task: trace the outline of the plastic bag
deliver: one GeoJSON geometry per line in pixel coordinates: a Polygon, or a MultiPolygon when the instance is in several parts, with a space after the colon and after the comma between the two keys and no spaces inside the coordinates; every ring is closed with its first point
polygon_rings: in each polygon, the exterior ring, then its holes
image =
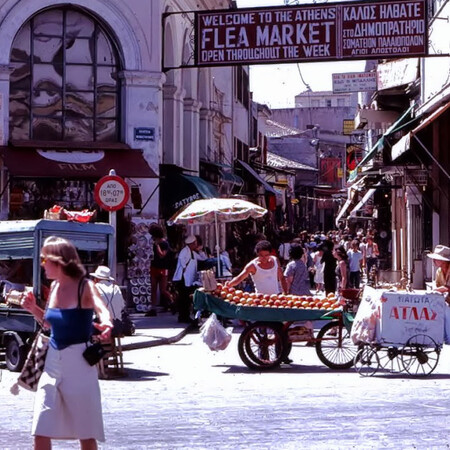
{"type": "Polygon", "coordinates": [[[232,336],[230,331],[224,328],[223,326],[217,318],[216,314],[212,313],[205,323],[201,326],[200,331],[200,335],[203,341],[211,350],[216,351],[221,350],[225,350],[229,344],[232,336]]]}
{"type": "Polygon", "coordinates": [[[366,286],[363,292],[362,299],[352,325],[351,334],[351,338],[354,344],[375,342],[377,338],[377,327],[379,323],[379,316],[380,318],[379,307],[380,299],[382,292],[381,290],[376,290],[370,287],[366,286]]]}

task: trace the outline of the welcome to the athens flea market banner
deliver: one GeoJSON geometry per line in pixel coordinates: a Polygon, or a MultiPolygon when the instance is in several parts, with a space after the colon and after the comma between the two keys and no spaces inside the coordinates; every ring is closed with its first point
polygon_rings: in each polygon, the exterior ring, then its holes
{"type": "Polygon", "coordinates": [[[195,50],[196,64],[200,66],[215,65],[293,62],[385,58],[420,56],[426,56],[428,47],[427,36],[427,15],[426,0],[398,1],[356,3],[352,2],[277,8],[257,8],[238,10],[196,12],[196,46],[195,50]]]}

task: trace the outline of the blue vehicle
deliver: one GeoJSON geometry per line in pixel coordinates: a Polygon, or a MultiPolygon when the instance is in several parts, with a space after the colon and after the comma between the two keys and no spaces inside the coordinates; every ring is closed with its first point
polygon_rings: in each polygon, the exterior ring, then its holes
{"type": "Polygon", "coordinates": [[[40,250],[45,238],[54,235],[65,238],[74,243],[88,272],[94,271],[97,266],[101,264],[113,267],[115,247],[114,229],[110,224],[96,223],[82,223],[59,220],[41,220],[0,221],[0,351],[4,351],[6,367],[11,371],[20,371],[25,361],[31,343],[39,327],[33,316],[18,305],[10,302],[15,297],[20,297],[20,292],[28,289],[32,289],[41,307],[45,304],[44,296],[46,280],[40,264],[40,250]]]}

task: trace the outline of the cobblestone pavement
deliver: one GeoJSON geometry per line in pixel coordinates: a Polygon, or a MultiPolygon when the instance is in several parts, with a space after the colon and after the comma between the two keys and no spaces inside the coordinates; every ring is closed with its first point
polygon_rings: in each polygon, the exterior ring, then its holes
{"type": "MultiPolygon", "coordinates": [[[[100,444],[101,449],[294,449],[443,449],[450,448],[450,383],[450,347],[444,347],[438,367],[430,377],[419,379],[401,375],[387,375],[363,378],[351,370],[337,372],[322,366],[313,349],[295,343],[291,355],[294,363],[269,372],[253,372],[246,368],[240,359],[237,350],[238,333],[234,333],[229,347],[223,352],[211,352],[197,333],[190,333],[176,343],[125,352],[127,377],[101,381],[107,442],[100,444]]],[[[12,396],[8,391],[15,375],[3,370],[3,379],[0,385],[0,401],[3,411],[0,427],[0,449],[30,449],[32,441],[29,435],[32,412],[33,394],[22,390],[19,396],[12,396]]],[[[134,339],[163,338],[179,334],[181,328],[138,330],[142,334],[134,339]]],[[[79,448],[76,442],[55,441],[53,449],[79,448]]]]}

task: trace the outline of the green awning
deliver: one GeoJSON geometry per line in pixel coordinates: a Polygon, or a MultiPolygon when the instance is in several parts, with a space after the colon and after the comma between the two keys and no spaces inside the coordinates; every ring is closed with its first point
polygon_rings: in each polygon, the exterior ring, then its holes
{"type": "Polygon", "coordinates": [[[254,169],[247,163],[241,160],[237,160],[240,165],[255,179],[257,183],[263,186],[266,191],[267,192],[273,195],[277,195],[278,193],[267,181],[263,179],[261,175],[257,173],[255,169],[254,169]]]}
{"type": "Polygon", "coordinates": [[[401,130],[417,120],[417,119],[412,117],[412,113],[415,105],[413,103],[399,118],[396,122],[394,122],[378,140],[368,152],[356,167],[350,174],[348,181],[353,181],[356,177],[358,172],[360,172],[367,162],[373,159],[379,150],[380,151],[384,147],[387,136],[388,137],[394,133],[401,130]]]}
{"type": "Polygon", "coordinates": [[[194,176],[177,173],[173,173],[168,175],[161,179],[160,186],[160,210],[163,217],[167,219],[176,213],[182,207],[198,199],[214,198],[219,197],[219,193],[213,185],[198,177],[194,176]]]}

